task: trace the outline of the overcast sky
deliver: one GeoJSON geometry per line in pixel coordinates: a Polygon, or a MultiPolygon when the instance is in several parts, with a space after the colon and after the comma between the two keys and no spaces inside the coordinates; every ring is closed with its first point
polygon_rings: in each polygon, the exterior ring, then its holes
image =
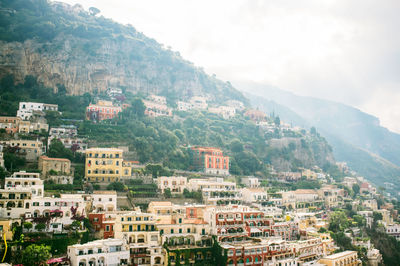
{"type": "Polygon", "coordinates": [[[396,132],[400,132],[400,33],[400,1],[396,0],[294,0],[167,0],[61,0],[71,4],[80,3],[86,9],[92,6],[99,8],[104,16],[125,24],[132,24],[137,30],[180,53],[185,58],[204,68],[210,74],[214,73],[223,80],[255,81],[303,95],[319,97],[351,105],[380,118],[381,124],[396,132]]]}

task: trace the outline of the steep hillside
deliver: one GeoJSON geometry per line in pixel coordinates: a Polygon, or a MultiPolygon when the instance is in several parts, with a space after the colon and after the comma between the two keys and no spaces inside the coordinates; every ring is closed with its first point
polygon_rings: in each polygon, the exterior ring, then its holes
{"type": "Polygon", "coordinates": [[[385,128],[381,127],[378,119],[355,108],[342,104],[315,98],[298,96],[294,94],[274,88],[257,84],[248,84],[242,83],[237,86],[251,93],[246,94],[253,105],[267,112],[274,112],[280,115],[283,120],[307,128],[315,126],[318,130],[329,142],[332,145],[335,158],[340,161],[346,161],[353,169],[373,182],[383,186],[384,182],[398,183],[400,175],[400,135],[389,131],[385,128]]]}
{"type": "Polygon", "coordinates": [[[208,95],[211,101],[217,99],[221,101],[228,99],[235,99],[246,102],[245,98],[228,83],[223,82],[206,74],[202,69],[195,67],[192,63],[185,60],[178,53],[165,48],[154,40],[137,31],[131,26],[124,26],[113,21],[86,11],[79,5],[71,6],[66,4],[53,2],[49,3],[45,0],[6,0],[0,2],[0,78],[10,74],[14,76],[16,82],[21,83],[28,74],[37,77],[38,81],[56,91],[60,86],[64,86],[69,94],[80,95],[87,92],[91,93],[105,90],[110,87],[120,87],[133,92],[154,93],[172,98],[186,98],[197,95],[208,95]]]}

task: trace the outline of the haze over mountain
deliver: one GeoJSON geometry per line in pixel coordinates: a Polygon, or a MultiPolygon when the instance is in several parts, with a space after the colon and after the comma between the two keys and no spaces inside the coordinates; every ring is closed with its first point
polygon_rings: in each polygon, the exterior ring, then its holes
{"type": "Polygon", "coordinates": [[[235,86],[247,92],[246,96],[250,99],[253,105],[268,113],[274,113],[279,115],[283,121],[307,128],[314,126],[329,142],[333,147],[335,158],[339,161],[346,161],[355,170],[366,177],[381,185],[383,184],[382,180],[397,183],[400,176],[400,135],[392,132],[381,126],[378,118],[363,112],[355,108],[344,104],[311,97],[299,96],[289,92],[276,88],[256,83],[242,82],[234,82],[235,86]]]}

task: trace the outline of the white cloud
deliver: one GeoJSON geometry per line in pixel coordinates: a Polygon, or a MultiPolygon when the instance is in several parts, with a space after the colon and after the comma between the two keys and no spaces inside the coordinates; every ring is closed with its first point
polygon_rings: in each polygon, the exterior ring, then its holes
{"type": "Polygon", "coordinates": [[[301,95],[310,95],[341,102],[358,107],[380,118],[384,124],[400,133],[400,128],[395,126],[400,119],[395,100],[400,83],[400,37],[398,33],[400,18],[398,14],[400,1],[392,0],[383,1],[361,0],[350,1],[318,0],[301,0],[297,1],[281,0],[204,0],[200,1],[190,0],[149,0],[143,1],[133,0],[62,0],[71,4],[80,3],[86,8],[97,6],[103,15],[119,22],[132,24],[136,29],[179,52],[187,59],[225,80],[245,80],[261,82],[294,92],[301,95]],[[370,97],[378,93],[379,97],[370,97]],[[389,109],[393,112],[382,112],[389,109]]]}

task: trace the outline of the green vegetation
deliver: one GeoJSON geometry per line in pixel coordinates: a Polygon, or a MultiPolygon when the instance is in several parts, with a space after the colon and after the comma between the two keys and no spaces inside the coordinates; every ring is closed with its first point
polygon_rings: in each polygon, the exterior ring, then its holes
{"type": "Polygon", "coordinates": [[[22,254],[21,262],[25,265],[45,265],[47,260],[51,258],[51,254],[50,252],[51,248],[49,246],[32,244],[25,248],[22,254]]]}

